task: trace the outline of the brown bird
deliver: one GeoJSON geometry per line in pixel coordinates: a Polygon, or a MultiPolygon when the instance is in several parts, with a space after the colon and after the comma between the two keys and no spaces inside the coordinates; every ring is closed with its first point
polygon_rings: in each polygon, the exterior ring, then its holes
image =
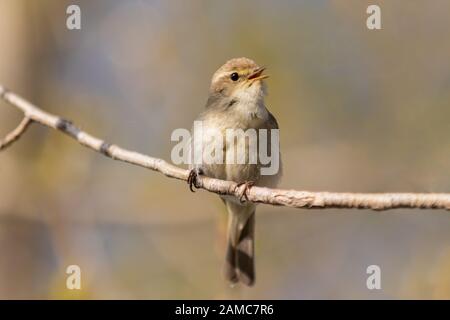
{"type": "Polygon", "coordinates": [[[269,76],[263,74],[265,68],[259,66],[249,58],[235,58],[227,62],[216,71],[213,75],[205,111],[198,116],[197,121],[201,121],[203,132],[200,139],[195,139],[195,132],[191,150],[192,155],[198,149],[203,157],[209,152],[209,156],[221,161],[196,163],[191,166],[191,173],[188,181],[192,191],[192,185],[196,186],[196,178],[199,173],[213,178],[234,181],[244,186],[241,200],[231,196],[221,196],[228,210],[227,248],[224,271],[226,279],[233,283],[241,282],[250,286],[255,282],[254,249],[255,213],[256,205],[246,200],[246,193],[252,185],[271,187],[275,187],[281,175],[281,162],[278,149],[276,149],[277,170],[271,174],[262,174],[261,169],[269,166],[261,159],[259,151],[263,142],[267,142],[267,150],[273,156],[271,140],[273,129],[278,129],[278,124],[275,118],[268,110],[265,105],[266,86],[263,80],[269,76]],[[227,139],[230,129],[247,133],[253,130],[256,134],[241,135],[237,134],[227,139]],[[235,159],[239,146],[243,146],[244,164],[235,159]],[[262,141],[260,134],[261,129],[266,129],[268,136],[267,141],[262,141]],[[250,138],[255,138],[257,142],[257,148],[251,148],[250,138]],[[212,137],[206,134],[208,130],[221,133],[212,137]],[[223,148],[219,150],[212,148],[207,148],[216,143],[223,148]]]}

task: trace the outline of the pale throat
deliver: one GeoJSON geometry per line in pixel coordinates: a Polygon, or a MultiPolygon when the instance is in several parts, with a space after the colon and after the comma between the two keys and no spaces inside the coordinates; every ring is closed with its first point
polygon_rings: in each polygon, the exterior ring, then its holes
{"type": "Polygon", "coordinates": [[[268,119],[268,112],[264,104],[264,100],[265,92],[261,86],[255,85],[248,88],[241,89],[236,91],[233,97],[237,102],[233,107],[234,110],[240,114],[249,121],[255,120],[259,119],[264,121],[268,119]]]}

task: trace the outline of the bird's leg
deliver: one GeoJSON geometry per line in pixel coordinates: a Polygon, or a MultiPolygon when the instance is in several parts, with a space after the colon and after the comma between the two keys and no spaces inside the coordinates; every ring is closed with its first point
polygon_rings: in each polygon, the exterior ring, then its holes
{"type": "Polygon", "coordinates": [[[198,168],[195,168],[191,170],[188,177],[187,182],[192,193],[196,191],[193,189],[193,185],[195,188],[199,188],[197,184],[197,179],[198,175],[204,174],[203,173],[202,169],[198,168]]]}
{"type": "Polygon", "coordinates": [[[245,182],[238,183],[237,186],[238,188],[244,185],[243,191],[242,192],[239,198],[240,202],[242,203],[246,202],[243,199],[245,198],[248,202],[249,200],[247,194],[251,187],[255,185],[255,182],[253,181],[243,181],[245,182]]]}

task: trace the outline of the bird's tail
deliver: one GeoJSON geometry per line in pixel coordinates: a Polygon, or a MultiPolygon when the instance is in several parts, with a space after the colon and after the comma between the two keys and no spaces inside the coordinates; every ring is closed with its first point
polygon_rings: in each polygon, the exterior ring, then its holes
{"type": "Polygon", "coordinates": [[[255,279],[254,243],[255,221],[255,205],[245,206],[226,201],[229,214],[227,247],[224,272],[227,280],[233,283],[241,282],[248,286],[253,286],[255,279]]]}

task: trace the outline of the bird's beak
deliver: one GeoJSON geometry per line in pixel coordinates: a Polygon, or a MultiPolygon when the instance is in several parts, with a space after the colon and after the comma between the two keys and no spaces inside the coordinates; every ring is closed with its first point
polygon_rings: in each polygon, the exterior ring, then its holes
{"type": "Polygon", "coordinates": [[[265,79],[269,77],[268,75],[264,75],[262,74],[266,68],[265,67],[261,67],[257,69],[252,73],[248,76],[247,80],[251,82],[251,83],[255,81],[265,79]]]}

